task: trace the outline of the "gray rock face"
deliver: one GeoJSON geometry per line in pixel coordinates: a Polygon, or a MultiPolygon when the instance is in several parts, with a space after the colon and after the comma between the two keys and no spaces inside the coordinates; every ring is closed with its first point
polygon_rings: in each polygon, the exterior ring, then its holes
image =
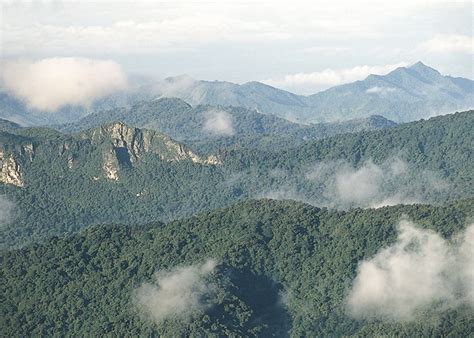
{"type": "Polygon", "coordinates": [[[1,170],[0,177],[0,182],[17,186],[22,188],[25,184],[23,167],[21,161],[31,162],[35,156],[35,151],[33,143],[23,143],[15,145],[13,144],[4,144],[0,146],[0,166],[1,170]]]}
{"type": "Polygon", "coordinates": [[[212,155],[205,158],[199,156],[167,136],[154,131],[135,128],[130,127],[121,122],[116,122],[79,134],[83,138],[89,139],[94,143],[102,143],[106,145],[106,149],[103,156],[103,170],[106,177],[111,180],[117,181],[119,178],[120,165],[133,166],[146,154],[150,153],[158,156],[164,161],[170,162],[187,160],[204,165],[217,165],[221,163],[217,157],[212,155]]]}
{"type": "Polygon", "coordinates": [[[14,185],[20,187],[24,187],[24,182],[22,170],[20,166],[13,156],[14,155],[9,155],[4,159],[4,153],[0,151],[1,172],[0,176],[0,180],[2,183],[14,185]]]}
{"type": "Polygon", "coordinates": [[[64,135],[45,128],[20,129],[17,135],[0,131],[0,183],[8,184],[22,187],[27,184],[28,176],[38,170],[53,173],[60,178],[66,177],[70,171],[78,170],[83,172],[84,176],[96,181],[104,177],[109,180],[119,181],[121,169],[136,167],[147,155],[168,162],[190,161],[197,164],[209,166],[220,165],[221,161],[216,156],[212,155],[205,157],[198,155],[183,145],[175,141],[166,135],[153,131],[130,127],[120,122],[107,124],[75,135],[64,135]]]}

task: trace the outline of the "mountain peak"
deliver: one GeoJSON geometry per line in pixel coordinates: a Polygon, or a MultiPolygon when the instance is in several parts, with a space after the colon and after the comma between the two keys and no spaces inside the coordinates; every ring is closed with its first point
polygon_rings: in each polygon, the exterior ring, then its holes
{"type": "Polygon", "coordinates": [[[437,70],[426,65],[420,61],[417,62],[409,67],[408,68],[408,69],[413,70],[421,74],[436,74],[440,75],[440,74],[437,70]]]}
{"type": "Polygon", "coordinates": [[[417,61],[417,62],[410,66],[410,68],[418,68],[429,67],[422,62],[422,61],[417,61]]]}

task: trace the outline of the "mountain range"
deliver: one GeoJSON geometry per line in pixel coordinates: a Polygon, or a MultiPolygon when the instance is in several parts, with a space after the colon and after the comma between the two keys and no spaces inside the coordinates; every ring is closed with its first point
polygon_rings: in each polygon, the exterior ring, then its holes
{"type": "Polygon", "coordinates": [[[474,328],[469,285],[472,241],[473,179],[474,110],[396,125],[382,117],[342,123],[304,126],[243,108],[203,106],[192,107],[180,99],[158,99],[120,109],[114,117],[128,117],[130,123],[149,125],[153,130],[101,119],[102,113],[78,125],[56,126],[64,131],[43,127],[24,127],[6,120],[0,120],[0,250],[3,299],[0,329],[2,336],[54,335],[207,336],[397,336],[464,335],[474,328]],[[204,136],[201,126],[210,112],[218,108],[234,120],[235,136],[204,136]],[[165,129],[179,136],[179,129],[200,130],[181,142],[161,132],[165,129]],[[178,107],[194,119],[171,118],[178,107]],[[371,297],[374,286],[387,297],[371,297]],[[370,131],[359,126],[376,126],[379,120],[381,128],[370,131]]]}
{"type": "Polygon", "coordinates": [[[400,67],[385,75],[370,75],[364,80],[334,87],[313,95],[305,96],[295,94],[254,81],[242,84],[238,84],[222,81],[207,81],[195,80],[187,76],[171,77],[161,81],[144,81],[136,83],[129,91],[121,92],[98,100],[89,109],[78,107],[65,107],[56,112],[40,112],[29,110],[24,104],[5,92],[0,92],[0,117],[25,125],[40,125],[72,122],[92,112],[130,106],[140,101],[166,97],[180,98],[193,106],[202,105],[243,107],[265,114],[275,115],[291,121],[307,124],[314,123],[340,121],[379,115],[396,122],[407,122],[442,114],[471,109],[474,105],[474,81],[467,79],[442,75],[436,70],[419,62],[409,67],[400,67]]]}
{"type": "Polygon", "coordinates": [[[0,335],[7,337],[42,336],[288,337],[391,336],[467,336],[474,331],[473,307],[474,179],[474,109],[425,118],[472,102],[472,81],[442,75],[421,63],[309,96],[299,96],[256,82],[240,85],[223,82],[196,81],[185,76],[140,84],[132,90],[105,97],[87,108],[66,107],[54,113],[30,112],[22,102],[0,92],[0,113],[0,151],[0,224],[1,298],[0,335]]]}
{"type": "Polygon", "coordinates": [[[65,134],[49,128],[19,128],[10,132],[0,132],[0,178],[3,196],[17,205],[18,211],[15,221],[2,227],[2,246],[13,246],[55,235],[78,231],[82,227],[96,224],[120,222],[142,224],[156,220],[167,221],[230,205],[236,201],[255,198],[292,199],[316,205],[346,209],[354,207],[379,207],[384,205],[444,202],[472,196],[472,131],[474,112],[470,111],[430,119],[378,130],[336,135],[319,140],[310,140],[294,146],[288,141],[288,147],[274,150],[266,148],[224,147],[215,152],[203,154],[159,132],[131,127],[119,122],[104,124],[75,134],[65,134]]]}
{"type": "MultiPolygon", "coordinates": [[[[123,122],[130,126],[154,130],[161,132],[179,141],[208,150],[212,148],[216,152],[219,148],[239,145],[247,147],[274,149],[299,145],[306,141],[320,139],[339,134],[356,132],[366,130],[375,130],[392,127],[397,124],[380,116],[373,116],[341,122],[323,123],[306,125],[295,123],[273,115],[262,114],[250,109],[230,106],[226,107],[205,105],[192,106],[181,99],[171,98],[163,98],[155,100],[139,102],[128,107],[113,109],[90,114],[75,122],[53,127],[61,132],[72,133],[83,131],[107,123],[119,121],[123,122]]],[[[4,127],[9,128],[9,124],[4,127]]]]}
{"type": "Polygon", "coordinates": [[[316,94],[307,96],[298,95],[257,82],[250,82],[240,85],[226,82],[212,81],[195,81],[185,76],[166,79],[157,85],[156,90],[164,96],[176,96],[193,105],[201,104],[241,106],[254,109],[265,114],[272,114],[303,123],[338,121],[375,115],[380,115],[397,122],[406,122],[454,111],[470,109],[474,104],[474,82],[467,79],[441,75],[438,71],[418,62],[409,67],[400,67],[384,76],[370,75],[364,80],[334,87],[316,94]]]}

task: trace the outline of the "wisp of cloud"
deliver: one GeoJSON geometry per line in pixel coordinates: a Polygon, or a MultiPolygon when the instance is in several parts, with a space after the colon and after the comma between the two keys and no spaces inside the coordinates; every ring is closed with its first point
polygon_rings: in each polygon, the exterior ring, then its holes
{"type": "Polygon", "coordinates": [[[356,318],[375,318],[399,321],[407,321],[414,320],[424,311],[431,311],[444,310],[466,304],[474,307],[473,295],[474,281],[474,225],[470,225],[463,235],[455,244],[451,244],[433,231],[417,228],[415,224],[403,219],[399,224],[399,234],[397,242],[391,246],[382,250],[373,257],[360,263],[354,283],[347,299],[349,314],[356,318]]]}
{"type": "Polygon", "coordinates": [[[413,168],[405,161],[397,157],[393,157],[380,164],[376,164],[369,159],[356,169],[344,161],[333,161],[318,163],[309,168],[305,175],[308,180],[322,187],[325,201],[320,201],[325,205],[344,208],[355,207],[369,207],[376,208],[390,205],[419,203],[423,201],[423,190],[431,193],[449,190],[449,186],[437,173],[425,170],[420,171],[413,168]]]}
{"type": "Polygon", "coordinates": [[[178,317],[183,320],[189,319],[193,313],[206,309],[210,304],[204,299],[212,294],[213,287],[206,282],[205,277],[214,271],[216,264],[215,260],[210,259],[205,262],[206,263],[176,268],[169,271],[159,271],[155,274],[154,281],[150,283],[143,283],[139,288],[134,291],[133,298],[133,303],[142,315],[157,324],[161,323],[165,319],[178,317]]]}
{"type": "Polygon", "coordinates": [[[193,86],[198,82],[191,77],[187,75],[182,75],[180,76],[172,77],[159,82],[154,86],[154,91],[161,97],[180,97],[188,92],[192,90],[193,86]]]}
{"type": "Polygon", "coordinates": [[[124,90],[127,86],[126,77],[118,63],[111,61],[69,57],[58,57],[43,59],[35,62],[27,61],[10,61],[5,63],[1,74],[3,85],[7,91],[25,102],[29,108],[47,112],[53,112],[66,105],[87,107],[97,99],[119,90],[124,90]]]}
{"type": "Polygon", "coordinates": [[[217,136],[232,136],[235,132],[233,126],[233,122],[232,117],[227,111],[213,109],[209,111],[205,114],[205,120],[203,129],[204,131],[217,136]]]}

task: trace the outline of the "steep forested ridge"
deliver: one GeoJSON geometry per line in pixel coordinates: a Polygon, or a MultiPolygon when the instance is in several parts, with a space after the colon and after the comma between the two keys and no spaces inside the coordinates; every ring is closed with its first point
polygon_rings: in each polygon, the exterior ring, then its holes
{"type": "Polygon", "coordinates": [[[242,202],[230,208],[167,224],[98,226],[86,228],[76,235],[51,239],[43,244],[33,244],[18,250],[2,251],[2,302],[1,331],[3,336],[49,335],[120,335],[203,336],[213,335],[270,336],[337,336],[346,335],[463,336],[474,329],[474,321],[471,310],[462,306],[444,311],[433,317],[419,317],[415,321],[401,322],[354,319],[347,315],[346,302],[347,289],[351,286],[360,260],[369,258],[396,239],[396,225],[401,217],[408,217],[424,228],[432,229],[446,238],[454,237],[466,227],[472,214],[473,199],[438,207],[421,205],[388,207],[375,210],[356,209],[346,212],[315,208],[301,203],[264,200],[242,202]],[[154,324],[140,316],[133,302],[133,293],[142,283],[150,281],[155,271],[204,261],[211,258],[219,264],[205,281],[213,285],[212,306],[195,311],[189,318],[172,316],[154,324]]]}
{"type": "Polygon", "coordinates": [[[129,107],[124,107],[95,113],[88,115],[76,122],[54,127],[63,132],[70,133],[82,131],[99,126],[106,123],[121,121],[130,126],[160,131],[175,139],[205,148],[216,150],[224,145],[228,146],[245,142],[245,146],[263,149],[279,149],[291,146],[297,146],[308,140],[320,139],[343,133],[382,129],[393,127],[395,123],[380,116],[376,116],[340,122],[305,125],[294,123],[275,116],[262,114],[254,110],[240,107],[200,105],[193,107],[182,100],[174,98],[163,98],[158,100],[139,102],[129,107]],[[212,130],[207,124],[214,121],[218,130],[212,130]],[[226,128],[219,133],[219,124],[226,128]]]}
{"type": "Polygon", "coordinates": [[[70,137],[48,129],[23,129],[20,136],[1,132],[4,162],[11,173],[5,177],[15,183],[15,176],[24,183],[21,188],[8,183],[2,185],[2,192],[17,205],[17,212],[12,222],[2,228],[4,246],[10,246],[67,232],[73,232],[87,225],[105,223],[143,224],[158,220],[167,221],[230,205],[236,201],[250,198],[271,197],[281,199],[295,199],[310,202],[315,205],[325,205],[337,207],[369,206],[381,201],[349,201],[334,197],[322,189],[322,184],[334,174],[331,167],[326,172],[311,176],[314,164],[343,160],[354,170],[364,169],[368,161],[373,161],[379,174],[384,168],[384,163],[394,157],[403,159],[406,168],[397,181],[386,184],[382,179],[379,189],[383,191],[385,197],[397,196],[399,183],[408,189],[407,198],[414,191],[418,193],[416,201],[441,202],[472,196],[473,139],[472,134],[473,112],[463,112],[399,126],[387,130],[343,135],[308,143],[303,146],[277,152],[235,148],[217,154],[214,158],[196,154],[165,136],[151,139],[161,140],[158,144],[147,146],[143,136],[137,138],[133,135],[156,135],[151,131],[143,131],[118,124],[129,135],[125,139],[106,128],[100,128],[70,137]],[[105,137],[93,139],[94,132],[105,137]]]}
{"type": "Polygon", "coordinates": [[[474,111],[470,111],[437,117],[429,119],[400,125],[394,128],[381,131],[375,131],[341,135],[314,142],[307,142],[296,149],[291,148],[277,152],[269,152],[263,153],[256,150],[242,149],[237,148],[225,153],[222,160],[229,166],[258,168],[260,163],[265,163],[267,167],[283,169],[291,173],[290,177],[286,176],[285,180],[292,179],[297,181],[309,164],[343,159],[356,167],[371,158],[375,163],[381,163],[389,159],[399,157],[414,165],[414,169],[420,171],[427,169],[440,173],[444,177],[452,177],[454,186],[451,193],[469,196],[472,192],[473,186],[471,165],[474,158],[474,139],[472,132],[474,125],[474,111]]]}

